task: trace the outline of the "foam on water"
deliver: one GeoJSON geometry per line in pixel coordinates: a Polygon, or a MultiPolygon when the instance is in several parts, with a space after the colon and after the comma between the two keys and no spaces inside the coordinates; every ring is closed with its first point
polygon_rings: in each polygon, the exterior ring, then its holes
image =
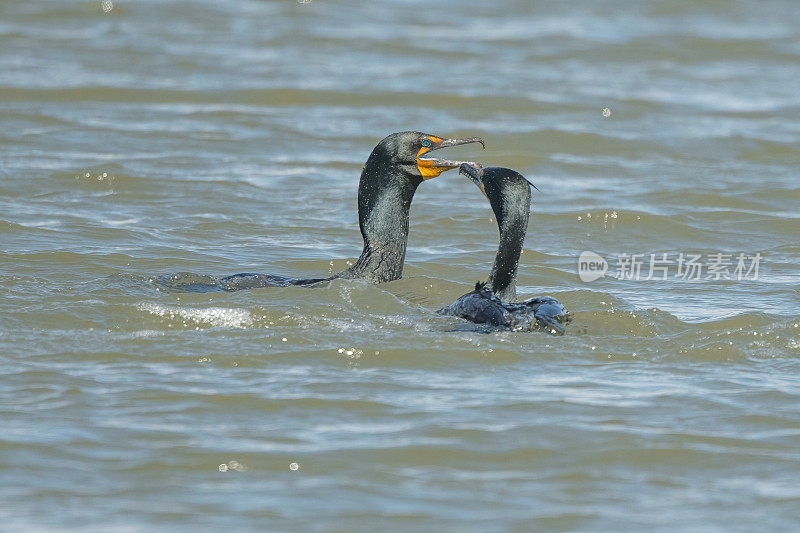
{"type": "Polygon", "coordinates": [[[167,318],[172,321],[179,320],[183,326],[239,328],[251,327],[255,321],[249,310],[217,307],[199,308],[190,308],[161,305],[147,302],[139,305],[138,309],[160,317],[167,318]]]}

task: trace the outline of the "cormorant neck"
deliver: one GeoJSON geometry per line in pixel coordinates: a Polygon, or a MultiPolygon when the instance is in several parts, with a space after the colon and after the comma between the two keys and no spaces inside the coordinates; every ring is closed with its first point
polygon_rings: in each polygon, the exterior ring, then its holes
{"type": "Polygon", "coordinates": [[[383,153],[376,147],[362,171],[358,193],[358,202],[359,224],[364,242],[363,251],[355,264],[335,277],[352,278],[363,278],[375,283],[391,281],[401,278],[406,250],[409,227],[409,208],[415,192],[422,179],[407,173],[401,168],[388,161],[388,154],[383,153]]]}
{"type": "Polygon", "coordinates": [[[502,301],[510,302],[516,299],[516,287],[515,283],[518,266],[529,218],[529,203],[522,208],[513,209],[518,206],[506,206],[505,213],[497,216],[500,235],[500,241],[497,254],[488,280],[487,285],[502,301]]]}

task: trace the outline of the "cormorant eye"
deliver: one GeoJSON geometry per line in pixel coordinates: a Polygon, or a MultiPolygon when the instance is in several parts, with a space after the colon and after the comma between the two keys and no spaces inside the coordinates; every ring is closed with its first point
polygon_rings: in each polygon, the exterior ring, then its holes
{"type": "Polygon", "coordinates": [[[430,140],[428,138],[424,138],[421,142],[422,146],[428,148],[430,148],[432,144],[430,140]]]}

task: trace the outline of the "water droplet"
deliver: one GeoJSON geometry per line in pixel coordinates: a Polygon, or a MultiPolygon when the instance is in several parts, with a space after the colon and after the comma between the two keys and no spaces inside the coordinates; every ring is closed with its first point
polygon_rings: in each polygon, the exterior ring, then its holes
{"type": "Polygon", "coordinates": [[[247,468],[246,466],[242,464],[235,460],[231,460],[228,464],[229,468],[235,470],[239,472],[244,472],[247,468]]]}

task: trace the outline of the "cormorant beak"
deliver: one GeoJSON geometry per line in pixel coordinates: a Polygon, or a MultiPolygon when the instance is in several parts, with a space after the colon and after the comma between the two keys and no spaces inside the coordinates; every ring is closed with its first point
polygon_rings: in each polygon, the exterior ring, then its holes
{"type": "Polygon", "coordinates": [[[481,166],[477,163],[435,158],[422,156],[434,151],[443,148],[472,143],[480,143],[485,149],[485,142],[480,138],[476,137],[465,139],[444,139],[433,136],[429,136],[425,138],[430,142],[428,147],[423,146],[417,154],[417,165],[420,173],[424,179],[430,179],[438,176],[444,171],[457,168],[464,163],[479,167],[481,166]]]}
{"type": "Polygon", "coordinates": [[[484,195],[488,198],[483,181],[484,171],[480,165],[473,163],[462,163],[459,168],[459,174],[462,174],[470,178],[478,187],[484,195]]]}

